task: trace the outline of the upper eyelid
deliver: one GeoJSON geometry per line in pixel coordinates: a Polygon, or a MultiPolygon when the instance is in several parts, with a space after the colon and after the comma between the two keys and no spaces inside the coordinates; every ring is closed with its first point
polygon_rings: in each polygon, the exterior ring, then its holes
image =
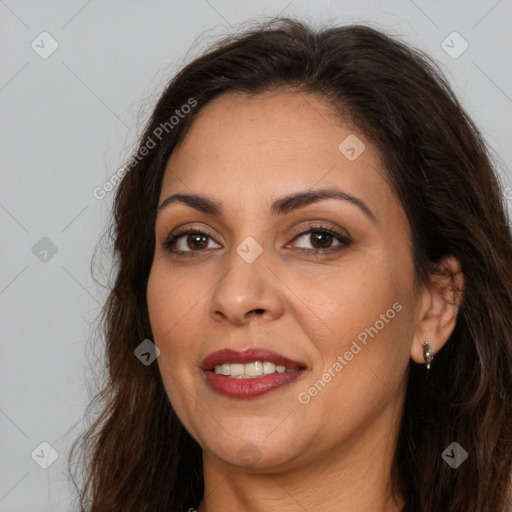
{"type": "MultiPolygon", "coordinates": [[[[305,216],[292,219],[292,223],[296,226],[292,229],[290,224],[283,230],[288,231],[291,229],[296,232],[293,236],[299,234],[305,230],[313,228],[318,229],[330,229],[348,238],[352,237],[346,229],[334,221],[330,220],[311,219],[311,216],[305,216]]],[[[204,231],[208,236],[212,236],[211,231],[219,234],[219,230],[210,226],[206,228],[201,226],[196,226],[194,222],[189,222],[171,229],[163,230],[168,238],[174,231],[174,234],[181,234],[188,231],[190,229],[196,230],[200,232],[204,231]]],[[[228,227],[222,223],[222,229],[226,229],[228,227]]],[[[197,224],[201,224],[200,220],[197,224]]],[[[228,232],[232,232],[229,228],[228,232]]]]}
{"type": "MultiPolygon", "coordinates": [[[[294,229],[293,237],[306,233],[311,230],[329,230],[340,236],[344,236],[346,238],[352,238],[348,231],[340,227],[328,226],[326,221],[306,221],[307,225],[302,225],[294,229]]],[[[165,238],[169,238],[172,236],[177,236],[197,232],[208,236],[214,238],[209,228],[198,227],[193,225],[185,225],[166,232],[165,238]]]]}

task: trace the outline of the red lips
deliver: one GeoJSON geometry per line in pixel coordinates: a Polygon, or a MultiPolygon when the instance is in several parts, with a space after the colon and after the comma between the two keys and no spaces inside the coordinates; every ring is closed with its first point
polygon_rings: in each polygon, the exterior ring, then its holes
{"type": "Polygon", "coordinates": [[[229,349],[220,350],[210,354],[203,360],[202,367],[206,381],[211,389],[216,393],[225,397],[237,399],[254,399],[275,391],[299,379],[306,371],[306,366],[303,362],[294,361],[272,351],[260,348],[253,348],[240,351],[229,349]],[[283,366],[288,370],[296,370],[291,372],[269,374],[256,377],[238,379],[215,373],[214,367],[221,364],[247,364],[255,361],[268,362],[283,366]]]}
{"type": "Polygon", "coordinates": [[[305,364],[301,362],[291,360],[283,356],[272,351],[260,348],[253,348],[242,351],[237,351],[229,349],[225,349],[214,352],[210,354],[202,361],[202,370],[213,370],[217,365],[226,363],[233,364],[233,363],[244,364],[258,361],[265,362],[265,361],[284,366],[288,369],[305,368],[305,364]]]}

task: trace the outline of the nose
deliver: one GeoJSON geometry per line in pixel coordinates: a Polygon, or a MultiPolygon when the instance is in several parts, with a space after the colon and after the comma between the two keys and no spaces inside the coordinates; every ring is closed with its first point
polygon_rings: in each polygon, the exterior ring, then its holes
{"type": "Polygon", "coordinates": [[[228,266],[224,275],[216,284],[212,293],[209,306],[210,314],[215,321],[230,323],[234,325],[241,326],[257,319],[270,321],[279,318],[283,313],[284,309],[281,291],[283,285],[268,266],[262,255],[249,264],[234,251],[229,259],[228,266]]]}

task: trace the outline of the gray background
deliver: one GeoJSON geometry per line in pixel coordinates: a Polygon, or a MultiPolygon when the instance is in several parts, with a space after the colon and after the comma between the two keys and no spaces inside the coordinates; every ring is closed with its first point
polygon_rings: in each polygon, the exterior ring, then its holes
{"type": "MultiPolygon", "coordinates": [[[[32,1],[0,0],[0,129],[1,151],[0,224],[1,228],[0,309],[3,336],[0,351],[0,512],[71,511],[71,489],[66,478],[68,449],[81,427],[79,422],[100,374],[102,348],[89,342],[106,290],[93,281],[89,267],[96,243],[105,228],[113,193],[100,201],[93,196],[94,188],[102,185],[125,161],[164,82],[205,44],[234,25],[253,16],[281,14],[306,18],[319,23],[334,19],[338,23],[362,22],[381,27],[426,51],[440,63],[463,104],[479,126],[496,155],[505,187],[511,187],[512,137],[512,32],[508,24],[512,16],[512,0],[453,1],[400,0],[390,1],[241,1],[237,0],[137,1],[32,1]],[[455,30],[470,46],[455,59],[440,45],[455,30]],[[46,460],[48,448],[38,446],[46,440],[60,455],[48,469],[41,468],[35,460],[46,460]],[[59,46],[46,60],[30,46],[34,40],[39,52],[51,50],[49,36],[38,36],[46,30],[59,46]],[[49,243],[48,238],[58,251],[45,253],[49,243]],[[200,35],[202,43],[190,50],[200,35]]],[[[461,40],[451,38],[452,53],[461,50],[461,40]]],[[[512,188],[507,188],[508,205],[512,204],[512,188]]]]}

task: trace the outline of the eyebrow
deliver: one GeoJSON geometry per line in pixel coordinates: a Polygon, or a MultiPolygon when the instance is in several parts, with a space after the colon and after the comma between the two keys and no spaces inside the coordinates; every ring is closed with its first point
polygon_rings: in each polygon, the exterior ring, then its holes
{"type": "MultiPolygon", "coordinates": [[[[334,188],[326,188],[297,192],[277,199],[271,206],[271,213],[273,216],[282,215],[326,199],[334,199],[346,201],[356,206],[368,217],[375,223],[377,222],[375,216],[370,208],[360,199],[342,191],[334,188]]],[[[222,203],[208,197],[195,194],[176,193],[164,199],[158,208],[158,213],[171,204],[179,202],[189,206],[201,212],[221,217],[223,213],[222,203]]]]}

